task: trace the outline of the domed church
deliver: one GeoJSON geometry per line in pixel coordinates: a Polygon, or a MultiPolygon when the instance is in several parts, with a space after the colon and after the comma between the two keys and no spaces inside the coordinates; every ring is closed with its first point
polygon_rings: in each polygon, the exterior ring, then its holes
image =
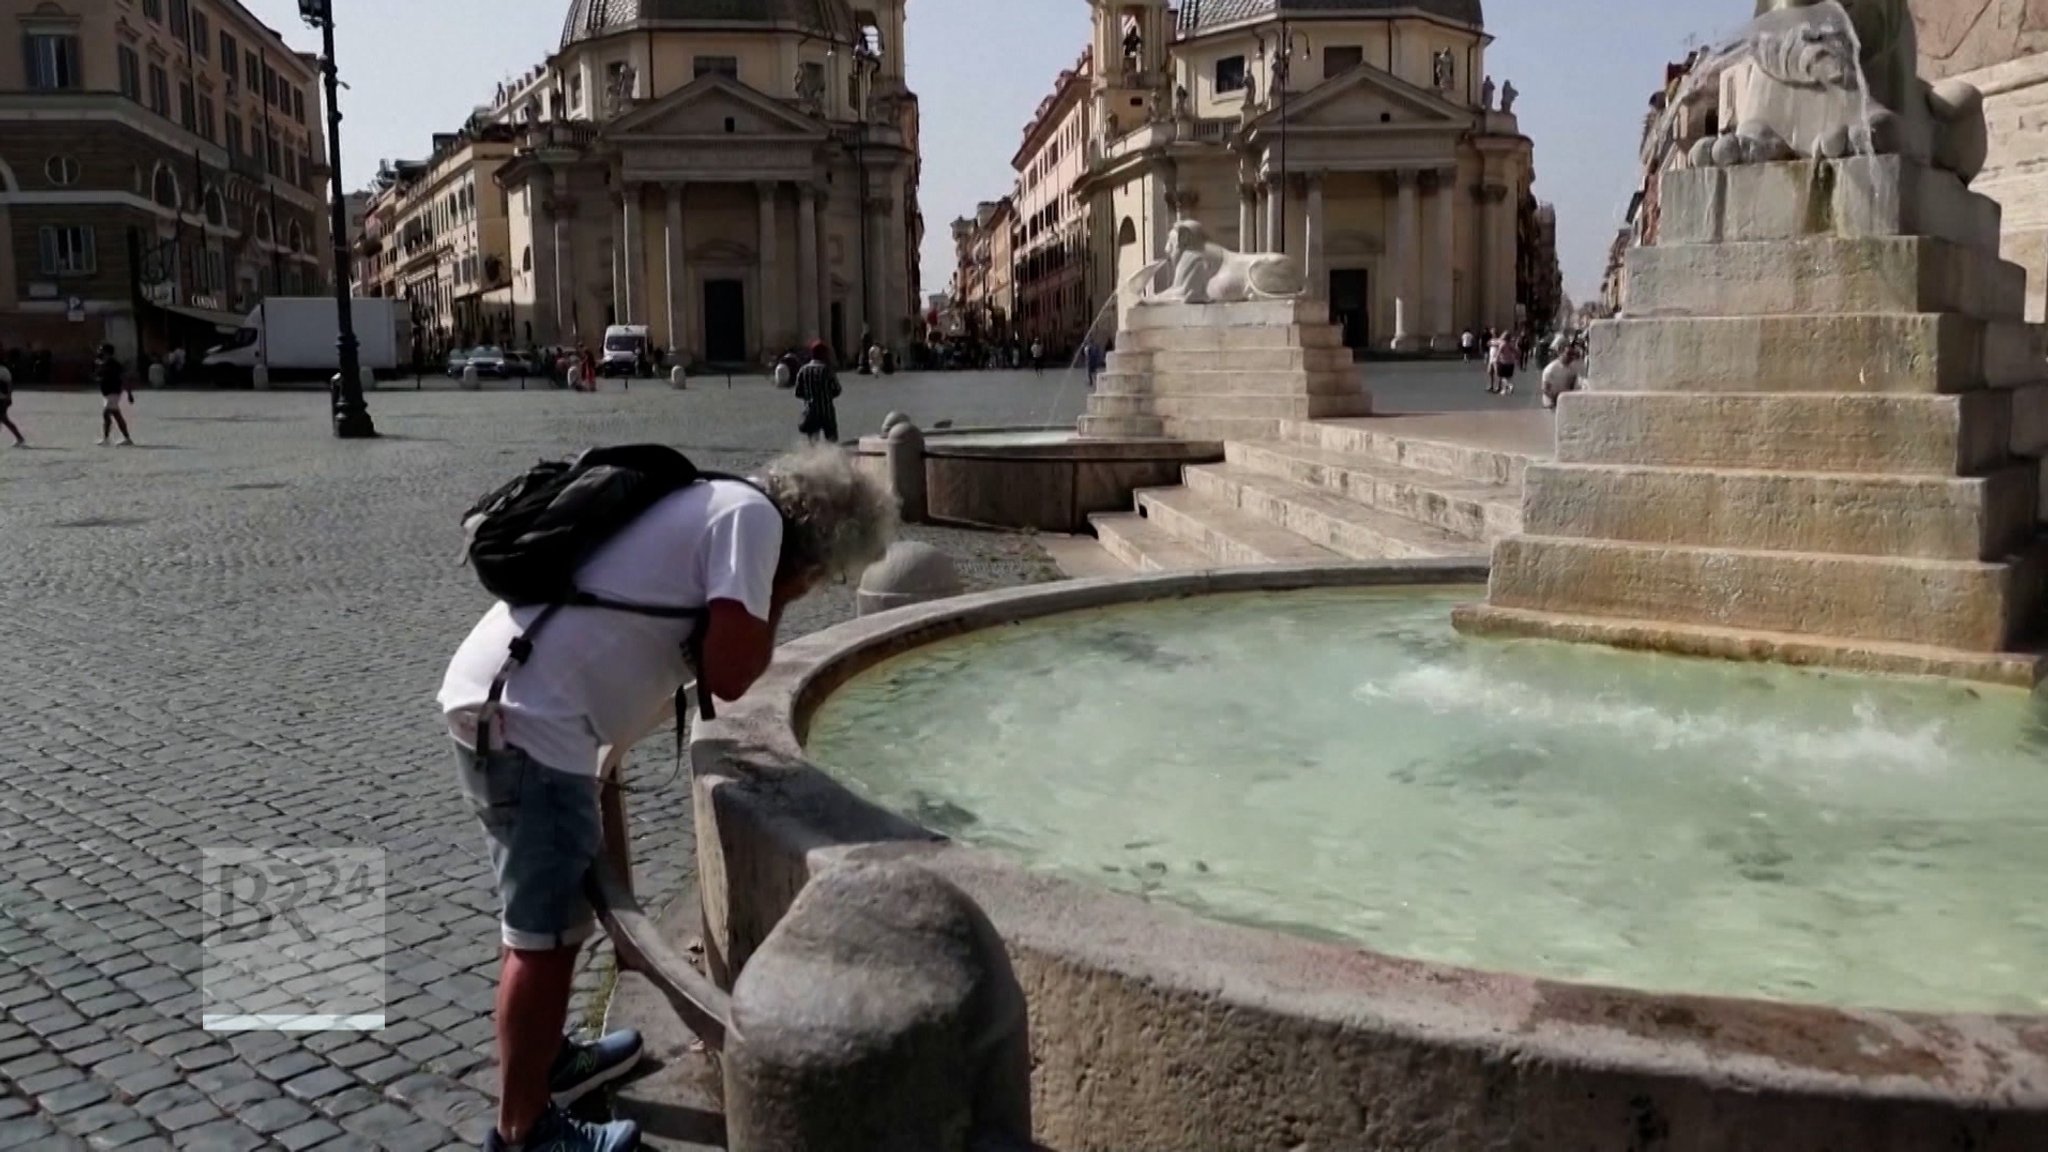
{"type": "Polygon", "coordinates": [[[547,64],[501,94],[488,116],[519,129],[519,148],[495,176],[507,193],[514,312],[539,344],[598,343],[610,324],[646,325],[654,342],[694,364],[753,365],[818,338],[850,356],[863,334],[898,349],[913,332],[922,226],[918,205],[918,103],[903,79],[904,0],[570,0],[558,51],[547,64]]]}
{"type": "Polygon", "coordinates": [[[1489,75],[1481,0],[1092,0],[1095,120],[1101,129],[1084,187],[1093,235],[1114,239],[1093,245],[1096,284],[1121,284],[1162,253],[1168,229],[1181,216],[1199,220],[1213,240],[1239,250],[1287,253],[1299,259],[1353,348],[1404,351],[1453,348],[1465,328],[1508,328],[1530,319],[1517,292],[1523,209],[1534,209],[1532,144],[1519,130],[1511,81],[1489,75]]]}

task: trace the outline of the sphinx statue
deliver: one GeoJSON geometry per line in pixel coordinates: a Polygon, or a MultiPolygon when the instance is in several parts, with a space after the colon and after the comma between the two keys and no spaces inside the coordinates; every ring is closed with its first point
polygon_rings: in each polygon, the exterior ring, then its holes
{"type": "Polygon", "coordinates": [[[1183,218],[1173,226],[1166,240],[1166,256],[1141,304],[1182,304],[1236,303],[1259,300],[1286,299],[1302,296],[1307,288],[1302,271],[1292,258],[1283,255],[1235,253],[1209,240],[1201,223],[1183,218]]]}
{"type": "Polygon", "coordinates": [[[1696,143],[1689,158],[1693,164],[1724,166],[1805,158],[1839,158],[1859,153],[1897,154],[1953,173],[1967,184],[1983,170],[1989,148],[1981,93],[1967,83],[1952,80],[1930,85],[1918,77],[1916,31],[1906,0],[1757,0],[1756,16],[1739,56],[1722,77],[1722,116],[1734,131],[1696,143]]]}

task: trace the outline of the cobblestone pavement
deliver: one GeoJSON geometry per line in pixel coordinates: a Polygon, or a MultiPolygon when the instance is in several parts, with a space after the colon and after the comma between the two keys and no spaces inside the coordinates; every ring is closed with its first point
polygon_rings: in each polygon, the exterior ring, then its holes
{"type": "MultiPolygon", "coordinates": [[[[142,393],[133,423],[142,448],[97,448],[96,397],[24,391],[13,409],[35,448],[0,454],[0,888],[0,1149],[473,1148],[489,1127],[496,920],[479,834],[455,793],[447,745],[431,702],[446,658],[487,603],[458,560],[457,516],[477,494],[540,458],[607,441],[665,439],[713,468],[748,468],[791,440],[797,415],[789,397],[755,381],[703,381],[684,394],[649,385],[591,396],[534,390],[378,392],[370,399],[385,440],[344,444],[327,437],[321,395],[142,393]],[[388,853],[388,1028],[375,1033],[213,1035],[199,1029],[200,850],[252,845],[379,846],[388,853]]],[[[1048,374],[849,379],[841,420],[848,433],[877,427],[889,408],[967,426],[1074,416],[1084,390],[1048,374]]],[[[634,854],[654,902],[676,889],[693,851],[686,795],[658,744],[636,774],[634,854]]],[[[1053,578],[1042,551],[1023,537],[918,531],[959,558],[976,587],[1053,578]]],[[[852,615],[851,590],[836,588],[792,611],[791,633],[823,627],[852,615]]],[[[595,1000],[605,963],[594,959],[579,980],[583,1006],[595,1000]]]]}

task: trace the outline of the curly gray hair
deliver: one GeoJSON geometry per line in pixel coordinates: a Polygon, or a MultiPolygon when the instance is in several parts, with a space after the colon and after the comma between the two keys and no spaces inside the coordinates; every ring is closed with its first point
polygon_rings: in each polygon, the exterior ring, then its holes
{"type": "Polygon", "coordinates": [[[813,572],[827,578],[852,577],[883,557],[898,527],[898,500],[879,480],[859,470],[852,455],[837,447],[815,446],[786,455],[769,463],[758,478],[760,485],[786,518],[781,567],[782,573],[813,572]]]}

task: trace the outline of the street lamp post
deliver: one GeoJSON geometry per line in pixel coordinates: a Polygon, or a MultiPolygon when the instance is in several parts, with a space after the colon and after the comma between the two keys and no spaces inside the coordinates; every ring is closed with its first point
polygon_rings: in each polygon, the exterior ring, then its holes
{"type": "MultiPolygon", "coordinates": [[[[1287,138],[1287,123],[1291,59],[1294,53],[1298,35],[1292,31],[1287,20],[1282,18],[1279,29],[1271,80],[1277,89],[1280,183],[1275,193],[1279,198],[1278,217],[1281,235],[1273,241],[1281,252],[1285,250],[1288,181],[1287,138]]],[[[1302,54],[1306,60],[1312,50],[1302,38],[1302,54]]],[[[1261,49],[1265,45],[1261,37],[1261,49]]]]}
{"type": "Polygon", "coordinates": [[[339,86],[334,37],[332,0],[298,0],[303,21],[322,30],[322,61],[327,107],[327,138],[330,172],[332,258],[334,270],[340,376],[333,394],[332,422],[336,437],[347,439],[375,438],[378,434],[370,415],[361,389],[359,347],[353,324],[351,292],[348,271],[348,235],[340,137],[339,86]]]}

